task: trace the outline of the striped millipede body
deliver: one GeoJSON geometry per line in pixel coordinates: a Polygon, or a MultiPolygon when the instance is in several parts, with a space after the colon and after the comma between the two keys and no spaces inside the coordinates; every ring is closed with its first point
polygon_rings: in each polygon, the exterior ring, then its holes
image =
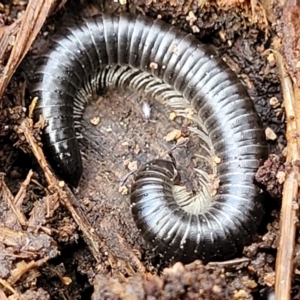
{"type": "MultiPolygon", "coordinates": [[[[176,167],[172,161],[158,159],[148,163],[137,172],[131,195],[132,212],[136,223],[146,240],[159,252],[173,256],[180,260],[187,261],[200,258],[206,261],[230,258],[253,236],[261,220],[263,213],[260,195],[253,181],[255,173],[266,153],[264,134],[259,119],[247,92],[234,73],[221,59],[215,57],[209,48],[198,41],[193,35],[185,33],[159,20],[154,20],[141,16],[104,14],[97,17],[85,19],[65,28],[53,38],[51,49],[43,55],[43,62],[37,69],[31,83],[31,96],[39,99],[35,111],[36,120],[41,115],[46,119],[48,124],[43,133],[44,146],[50,161],[62,178],[77,187],[82,173],[82,163],[76,133],[76,127],[79,123],[85,106],[85,97],[95,88],[100,89],[105,86],[122,89],[129,89],[155,98],[158,94],[182,116],[185,107],[192,107],[196,112],[194,119],[200,129],[194,130],[201,138],[210,162],[213,156],[218,158],[220,162],[212,168],[212,173],[216,173],[220,182],[216,196],[212,196],[205,187],[198,198],[181,200],[175,197],[174,181],[177,177],[176,167]]],[[[197,170],[202,184],[208,182],[207,175],[204,170],[197,170]]]]}

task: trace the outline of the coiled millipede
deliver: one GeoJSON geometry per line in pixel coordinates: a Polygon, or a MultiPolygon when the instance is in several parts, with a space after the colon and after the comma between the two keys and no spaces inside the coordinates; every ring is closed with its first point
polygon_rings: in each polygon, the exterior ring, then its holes
{"type": "MultiPolygon", "coordinates": [[[[220,158],[220,163],[212,168],[212,173],[216,174],[220,182],[217,194],[213,197],[206,186],[199,195],[179,200],[183,193],[174,191],[174,182],[177,172],[173,162],[161,159],[150,162],[138,171],[131,195],[132,210],[135,221],[143,236],[158,252],[170,254],[180,260],[187,261],[200,258],[205,261],[230,258],[250,239],[260,223],[263,213],[260,194],[254,182],[254,175],[266,155],[265,137],[257,114],[246,90],[232,70],[192,35],[183,32],[159,20],[125,14],[117,15],[105,14],[75,22],[73,26],[66,27],[53,37],[53,45],[43,56],[43,63],[38,67],[32,80],[31,96],[39,99],[35,111],[35,119],[42,115],[48,123],[43,133],[44,146],[50,161],[62,178],[74,186],[78,185],[82,172],[82,162],[76,134],[76,126],[80,121],[85,105],[85,98],[92,88],[101,88],[107,86],[120,89],[124,88],[153,97],[159,96],[180,115],[184,115],[184,108],[191,107],[196,111],[193,121],[199,126],[194,132],[199,135],[203,142],[202,149],[207,152],[206,159],[210,164],[213,156],[220,158]]],[[[203,170],[198,170],[200,183],[205,185],[208,181],[208,174],[203,170]]]]}

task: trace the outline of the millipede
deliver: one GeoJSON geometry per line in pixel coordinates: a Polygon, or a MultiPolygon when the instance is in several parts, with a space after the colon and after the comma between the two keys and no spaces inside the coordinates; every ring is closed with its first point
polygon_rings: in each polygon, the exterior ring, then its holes
{"type": "Polygon", "coordinates": [[[216,194],[212,194],[206,185],[209,180],[206,170],[196,170],[203,188],[197,196],[185,196],[176,190],[178,175],[175,161],[159,158],[149,162],[137,171],[130,195],[132,212],[135,222],[145,240],[158,252],[185,262],[200,259],[207,261],[226,259],[235,256],[245,244],[249,242],[256,231],[264,213],[261,194],[254,181],[254,175],[267,153],[264,131],[257,113],[246,89],[236,75],[222,59],[216,56],[208,46],[203,44],[194,36],[166,23],[161,20],[124,13],[118,14],[104,14],[97,16],[78,20],[59,29],[57,33],[51,37],[51,46],[41,56],[42,62],[38,65],[30,82],[30,96],[39,98],[34,113],[36,121],[41,115],[47,122],[42,135],[45,152],[51,164],[60,177],[76,188],[79,182],[83,171],[77,131],[86,103],[86,96],[95,88],[129,89],[135,92],[151,97],[159,96],[182,115],[185,106],[191,107],[195,112],[193,119],[198,126],[194,131],[203,141],[202,145],[213,174],[217,176],[219,184],[216,194]],[[213,164],[212,157],[218,157],[218,164],[213,164]]]}

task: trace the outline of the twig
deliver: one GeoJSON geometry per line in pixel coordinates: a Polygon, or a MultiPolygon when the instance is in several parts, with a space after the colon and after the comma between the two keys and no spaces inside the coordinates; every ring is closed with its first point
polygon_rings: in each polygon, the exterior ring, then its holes
{"type": "Polygon", "coordinates": [[[3,62],[4,58],[4,56],[10,43],[11,38],[16,35],[20,28],[20,25],[22,21],[23,17],[22,15],[20,18],[15,21],[11,24],[6,26],[2,26],[0,29],[0,61],[3,62]]]}
{"type": "Polygon", "coordinates": [[[40,259],[41,260],[35,261],[33,260],[28,263],[24,263],[20,264],[13,270],[11,275],[8,280],[9,283],[13,285],[25,274],[30,270],[32,269],[36,269],[46,264],[46,262],[51,258],[48,256],[45,257],[40,259]]]}
{"type": "Polygon", "coordinates": [[[19,294],[7,281],[0,278],[0,284],[11,292],[16,298],[16,299],[20,299],[20,295],[19,294]]]}
{"type": "MultiPolygon", "coordinates": [[[[4,292],[0,287],[0,300],[9,300],[4,293],[4,292]]],[[[20,298],[15,298],[18,299],[20,298]]]]}
{"type": "Polygon", "coordinates": [[[238,258],[229,260],[222,262],[209,262],[207,265],[208,268],[227,267],[235,266],[241,264],[245,264],[245,263],[249,264],[250,260],[249,258],[243,257],[242,258],[238,258]]]}
{"type": "Polygon", "coordinates": [[[16,38],[14,45],[7,64],[0,78],[0,106],[2,103],[2,97],[5,90],[13,74],[20,63],[26,54],[36,37],[44,23],[45,20],[55,3],[55,0],[39,1],[41,0],[30,0],[27,6],[25,13],[23,17],[21,26],[16,38]]]}
{"type": "Polygon", "coordinates": [[[27,227],[27,220],[25,216],[22,211],[16,205],[14,201],[14,198],[9,189],[6,185],[4,179],[4,174],[0,174],[0,189],[4,200],[7,201],[8,205],[11,209],[13,212],[15,216],[15,218],[19,225],[24,226],[22,227],[27,227]]]}
{"type": "Polygon", "coordinates": [[[14,203],[16,207],[21,208],[21,207],[26,196],[27,189],[30,183],[31,179],[33,175],[33,171],[31,170],[30,169],[25,180],[22,184],[17,194],[14,199],[14,203]]]}
{"type": "Polygon", "coordinates": [[[298,201],[297,203],[298,192],[299,164],[300,160],[299,145],[300,145],[299,136],[300,128],[297,128],[297,122],[299,118],[295,112],[295,106],[296,102],[292,81],[285,68],[282,56],[278,52],[275,54],[277,67],[281,82],[285,106],[287,127],[286,135],[287,141],[287,162],[292,166],[287,172],[283,190],[282,206],[281,211],[279,242],[276,263],[276,274],[275,289],[276,299],[290,299],[290,294],[293,269],[293,261],[295,246],[296,225],[298,221],[297,217],[298,209],[298,201]]]}

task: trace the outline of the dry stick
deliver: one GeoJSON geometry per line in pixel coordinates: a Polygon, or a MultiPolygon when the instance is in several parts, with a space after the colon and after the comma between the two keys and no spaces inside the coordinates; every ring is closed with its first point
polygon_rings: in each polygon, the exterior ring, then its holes
{"type": "Polygon", "coordinates": [[[0,284],[5,288],[9,290],[15,297],[14,299],[20,299],[20,295],[19,295],[18,291],[17,291],[5,280],[0,278],[0,284]]]}
{"type": "Polygon", "coordinates": [[[5,196],[4,199],[8,204],[11,209],[15,215],[16,219],[21,226],[26,227],[27,227],[27,219],[21,210],[20,208],[15,205],[14,198],[9,189],[6,185],[4,181],[4,175],[1,174],[0,177],[0,188],[3,192],[5,196]]]}
{"type": "Polygon", "coordinates": [[[297,120],[300,116],[295,115],[295,96],[293,92],[293,84],[285,68],[282,56],[278,53],[276,53],[276,60],[278,72],[281,82],[285,106],[287,127],[286,135],[287,141],[287,163],[290,163],[291,167],[287,172],[283,190],[282,206],[281,210],[280,227],[279,242],[276,263],[276,272],[275,289],[276,299],[283,299],[287,300],[290,299],[290,294],[293,271],[293,261],[295,245],[296,226],[298,221],[297,217],[298,209],[298,204],[297,200],[298,194],[298,188],[299,168],[297,162],[300,162],[299,145],[299,130],[297,130],[297,120]]]}
{"type": "Polygon", "coordinates": [[[23,16],[20,17],[20,18],[15,21],[11,24],[6,26],[2,26],[0,29],[0,61],[2,64],[4,60],[4,56],[6,53],[7,49],[10,44],[12,39],[17,33],[19,31],[21,22],[22,22],[23,16]]]}
{"type": "Polygon", "coordinates": [[[33,175],[33,171],[31,170],[30,169],[25,180],[22,184],[17,194],[14,198],[14,202],[15,206],[19,208],[20,209],[26,196],[27,189],[31,181],[31,179],[33,175]]]}
{"type": "Polygon", "coordinates": [[[11,275],[8,280],[8,282],[12,285],[14,285],[24,274],[28,273],[28,271],[32,269],[36,269],[42,266],[43,266],[49,261],[50,257],[48,256],[47,256],[35,261],[33,260],[28,263],[22,264],[19,265],[21,266],[18,266],[13,270],[11,275]]]}
{"type": "Polygon", "coordinates": [[[4,293],[4,292],[0,287],[0,300],[9,300],[4,293]]]}
{"type": "Polygon", "coordinates": [[[20,63],[26,54],[36,37],[44,23],[45,20],[55,3],[55,0],[48,0],[44,1],[38,0],[30,0],[27,6],[22,22],[20,29],[18,33],[11,53],[7,64],[4,69],[2,74],[0,78],[0,107],[2,103],[2,97],[5,90],[13,74],[20,63]]]}

